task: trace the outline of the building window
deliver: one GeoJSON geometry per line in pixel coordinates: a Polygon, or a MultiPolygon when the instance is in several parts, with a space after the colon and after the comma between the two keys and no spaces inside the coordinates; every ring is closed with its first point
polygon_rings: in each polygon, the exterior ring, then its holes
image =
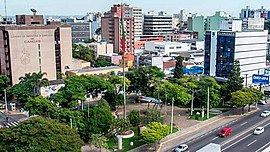
{"type": "Polygon", "coordinates": [[[169,47],[169,49],[174,49],[174,47],[169,47]]]}
{"type": "Polygon", "coordinates": [[[41,48],[40,44],[38,44],[38,50],[42,49],[41,48]]]}

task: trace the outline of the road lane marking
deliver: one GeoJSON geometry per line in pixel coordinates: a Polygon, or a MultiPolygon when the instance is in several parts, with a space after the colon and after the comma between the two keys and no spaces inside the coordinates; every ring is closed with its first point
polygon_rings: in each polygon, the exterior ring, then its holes
{"type": "Polygon", "coordinates": [[[219,137],[218,136],[214,138],[213,137],[212,141],[218,139],[219,137]]]}
{"type": "Polygon", "coordinates": [[[258,140],[254,140],[254,141],[248,144],[247,146],[249,146],[256,142],[258,140]]]}
{"type": "Polygon", "coordinates": [[[266,124],[264,127],[263,125],[264,128],[269,125],[270,125],[270,123],[266,124]]]}
{"type": "Polygon", "coordinates": [[[248,123],[249,122],[245,122],[240,125],[241,126],[242,126],[248,123]]]}
{"type": "Polygon", "coordinates": [[[259,152],[260,151],[266,147],[270,144],[270,142],[267,143],[267,144],[257,150],[256,152],[259,152]]]}
{"type": "Polygon", "coordinates": [[[223,151],[229,148],[243,140],[252,135],[253,134],[250,134],[246,136],[235,142],[227,147],[221,150],[223,151]]]}

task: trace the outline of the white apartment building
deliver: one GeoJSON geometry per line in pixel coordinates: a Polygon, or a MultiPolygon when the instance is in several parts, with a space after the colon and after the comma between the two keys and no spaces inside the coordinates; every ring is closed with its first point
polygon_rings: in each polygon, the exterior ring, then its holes
{"type": "Polygon", "coordinates": [[[171,54],[171,53],[187,51],[191,49],[191,44],[187,43],[175,42],[152,42],[150,41],[145,43],[145,51],[146,53],[158,55],[163,56],[170,56],[171,54]]]}
{"type": "Polygon", "coordinates": [[[133,11],[134,23],[134,35],[136,36],[143,35],[143,19],[142,10],[141,8],[133,7],[133,11]]]}

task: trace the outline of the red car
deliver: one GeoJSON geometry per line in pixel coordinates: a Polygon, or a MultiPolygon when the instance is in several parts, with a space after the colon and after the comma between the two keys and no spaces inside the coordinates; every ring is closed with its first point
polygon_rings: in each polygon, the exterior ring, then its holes
{"type": "Polygon", "coordinates": [[[221,132],[219,134],[220,137],[225,137],[231,134],[232,129],[228,127],[224,128],[223,128],[221,132]]]}

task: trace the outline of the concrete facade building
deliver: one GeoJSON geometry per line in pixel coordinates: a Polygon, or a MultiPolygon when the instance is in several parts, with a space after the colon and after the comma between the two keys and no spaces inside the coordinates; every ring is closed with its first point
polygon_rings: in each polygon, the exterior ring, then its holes
{"type": "Polygon", "coordinates": [[[173,30],[172,27],[172,16],[170,15],[168,15],[164,12],[160,12],[157,14],[156,14],[153,12],[149,12],[148,14],[144,15],[144,24],[143,31],[144,35],[160,35],[171,34],[173,30]]]}
{"type": "Polygon", "coordinates": [[[83,42],[87,41],[92,38],[92,33],[91,22],[87,21],[88,22],[81,22],[73,23],[69,23],[70,26],[71,24],[72,30],[72,43],[76,43],[83,42]]]}
{"type": "Polygon", "coordinates": [[[205,48],[204,73],[207,75],[213,76],[221,78],[228,78],[234,62],[236,60],[240,61],[241,76],[245,78],[247,74],[248,81],[247,79],[247,84],[252,84],[252,74],[258,74],[259,69],[264,69],[266,66],[267,39],[268,32],[261,30],[246,30],[244,31],[207,31],[205,39],[205,48]]]}
{"type": "Polygon", "coordinates": [[[19,77],[23,76],[27,73],[30,73],[42,71],[47,73],[46,77],[50,80],[56,80],[57,72],[65,73],[66,70],[69,69],[72,61],[72,55],[71,32],[71,27],[63,25],[62,26],[50,25],[37,25],[39,26],[31,25],[28,26],[24,25],[11,25],[7,26],[0,26],[0,62],[1,74],[7,75],[10,79],[10,84],[15,84],[19,82],[19,77]]]}
{"type": "Polygon", "coordinates": [[[112,56],[113,54],[113,44],[109,44],[105,41],[103,41],[99,42],[91,43],[88,45],[90,49],[92,49],[95,53],[95,57],[98,58],[100,56],[112,56]]]}
{"type": "Polygon", "coordinates": [[[177,52],[181,52],[190,50],[191,45],[187,43],[175,42],[146,42],[145,45],[145,51],[146,53],[158,55],[163,56],[170,56],[171,54],[172,53],[177,52]]]}
{"type": "Polygon", "coordinates": [[[227,31],[242,31],[242,20],[238,19],[227,19],[222,21],[221,20],[220,30],[227,31]]]}
{"type": "Polygon", "coordinates": [[[133,7],[133,11],[134,23],[134,35],[137,36],[143,35],[143,19],[142,10],[141,8],[133,7]]]}
{"type": "Polygon", "coordinates": [[[133,10],[129,5],[123,4],[125,5],[114,5],[109,12],[106,12],[102,18],[101,24],[102,26],[102,39],[106,39],[108,43],[110,43],[114,44],[114,53],[118,53],[122,52],[121,41],[122,34],[121,33],[121,18],[123,18],[124,30],[125,30],[126,38],[126,47],[125,51],[132,54],[134,50],[134,18],[132,14],[133,10]]]}
{"type": "Polygon", "coordinates": [[[16,25],[27,25],[40,24],[44,24],[44,20],[43,15],[38,15],[32,14],[34,15],[16,15],[16,25]]]}

